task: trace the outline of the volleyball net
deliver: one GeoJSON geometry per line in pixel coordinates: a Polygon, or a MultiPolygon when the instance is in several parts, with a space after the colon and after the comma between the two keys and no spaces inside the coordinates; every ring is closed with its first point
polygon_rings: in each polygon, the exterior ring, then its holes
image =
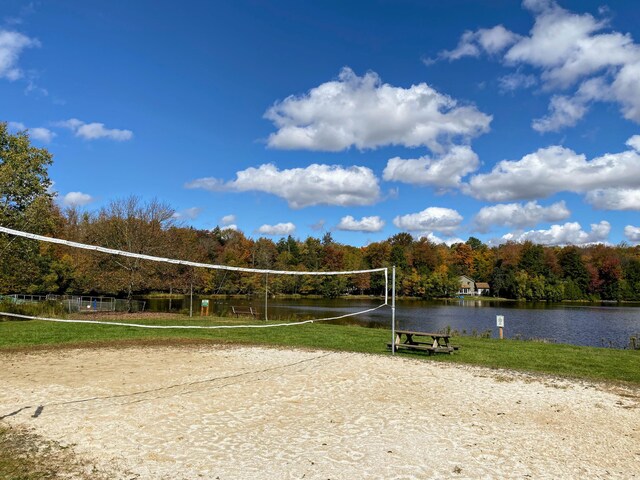
{"type": "MultiPolygon", "coordinates": [[[[241,323],[218,325],[181,324],[163,325],[109,320],[91,320],[75,318],[54,318],[50,316],[31,315],[0,311],[0,316],[25,320],[36,320],[52,322],[107,325],[134,328],[157,329],[195,329],[202,330],[225,329],[267,328],[302,325],[311,323],[335,321],[369,314],[387,307],[391,306],[393,322],[395,310],[395,286],[390,283],[388,267],[339,271],[321,271],[281,270],[213,264],[137,253],[35,234],[0,226],[0,233],[44,243],[53,244],[112,257],[132,259],[139,261],[220,272],[223,285],[229,274],[244,275],[252,280],[252,285],[262,287],[263,296],[258,303],[264,311],[259,320],[252,312],[252,323],[247,323],[245,318],[241,323]],[[380,298],[381,303],[377,305],[365,305],[369,308],[355,311],[351,308],[335,311],[336,314],[326,316],[309,314],[303,306],[296,308],[286,321],[275,321],[268,318],[270,308],[269,301],[274,297],[269,285],[277,284],[277,279],[282,278],[314,279],[314,285],[321,285],[325,282],[332,282],[333,289],[347,288],[352,282],[331,281],[334,279],[351,279],[364,278],[369,284],[371,276],[377,276],[375,284],[379,286],[378,293],[374,298],[380,298]],[[262,276],[263,283],[255,279],[262,276]],[[390,306],[389,302],[390,291],[392,296],[390,306]]],[[[204,300],[202,306],[206,302],[208,314],[208,301],[204,300]]],[[[321,308],[325,313],[331,309],[321,308]]],[[[258,295],[254,289],[254,296],[258,299],[258,295]]],[[[394,274],[392,279],[392,283],[396,280],[394,274]]],[[[310,312],[318,310],[311,307],[310,312]]]]}

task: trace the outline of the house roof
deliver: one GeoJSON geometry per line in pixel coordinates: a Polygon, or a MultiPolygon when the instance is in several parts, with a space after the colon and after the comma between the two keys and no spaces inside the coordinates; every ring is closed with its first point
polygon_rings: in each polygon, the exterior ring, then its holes
{"type": "Polygon", "coordinates": [[[479,282],[475,284],[475,287],[478,288],[489,289],[490,287],[488,283],[483,282],[479,282]]]}

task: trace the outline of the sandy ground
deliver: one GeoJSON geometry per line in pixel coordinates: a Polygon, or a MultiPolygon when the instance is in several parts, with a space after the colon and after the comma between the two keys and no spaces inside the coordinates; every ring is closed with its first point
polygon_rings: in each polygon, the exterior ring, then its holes
{"type": "Polygon", "coordinates": [[[479,368],[445,365],[419,359],[314,351],[244,347],[194,346],[60,351],[0,354],[0,415],[7,424],[26,426],[41,435],[70,446],[113,479],[272,479],[577,478],[640,478],[640,390],[479,368]]]}

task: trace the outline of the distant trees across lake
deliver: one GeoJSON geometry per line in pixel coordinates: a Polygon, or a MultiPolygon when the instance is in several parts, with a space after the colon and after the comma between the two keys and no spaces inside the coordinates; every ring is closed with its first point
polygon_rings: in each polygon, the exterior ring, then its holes
{"type": "MultiPolygon", "coordinates": [[[[186,227],[177,223],[174,208],[158,200],[144,201],[134,196],[114,201],[94,213],[71,208],[61,210],[54,201],[47,169],[53,159],[46,150],[32,147],[26,132],[10,134],[5,123],[0,123],[0,225],[21,230],[114,249],[206,263],[279,270],[356,270],[397,266],[397,292],[400,296],[427,298],[457,296],[461,274],[490,285],[491,296],[540,301],[585,300],[640,301],[640,246],[543,246],[530,243],[507,243],[491,248],[472,236],[467,242],[448,246],[413,237],[404,231],[382,241],[359,247],[336,243],[329,232],[321,238],[296,239],[291,236],[276,241],[263,237],[253,240],[237,230],[216,228],[210,231],[186,227]]],[[[187,292],[191,287],[204,294],[256,294],[264,291],[265,280],[263,275],[200,269],[150,262],[42,243],[0,234],[0,293],[79,294],[126,296],[157,291],[187,292]]],[[[271,294],[295,294],[334,297],[347,294],[383,295],[384,278],[378,274],[328,277],[272,276],[268,286],[271,294]]]]}

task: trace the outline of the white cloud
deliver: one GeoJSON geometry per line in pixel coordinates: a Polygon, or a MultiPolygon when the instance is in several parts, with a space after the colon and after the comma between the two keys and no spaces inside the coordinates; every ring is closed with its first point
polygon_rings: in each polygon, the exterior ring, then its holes
{"type": "Polygon", "coordinates": [[[610,188],[606,189],[599,189],[588,192],[585,197],[585,200],[596,208],[607,210],[640,210],[640,189],[636,188],[610,188]]]}
{"type": "Polygon", "coordinates": [[[117,129],[110,129],[105,127],[103,123],[99,123],[95,122],[91,123],[86,123],[77,119],[73,118],[68,120],[55,123],[57,126],[67,128],[74,132],[74,136],[90,140],[105,138],[117,141],[125,141],[133,139],[133,132],[129,130],[117,129]]]}
{"type": "Polygon", "coordinates": [[[420,212],[396,217],[393,222],[396,227],[402,230],[413,231],[417,231],[425,233],[440,232],[446,235],[451,235],[458,229],[463,218],[457,211],[452,209],[439,207],[430,207],[420,212]]]}
{"type": "Polygon", "coordinates": [[[627,239],[632,242],[636,243],[640,242],[640,227],[636,227],[631,225],[627,225],[624,230],[624,233],[627,239]]]}
{"type": "Polygon", "coordinates": [[[576,97],[570,97],[559,95],[555,95],[550,99],[549,109],[550,113],[546,116],[532,121],[532,128],[537,131],[542,133],[550,131],[556,131],[564,127],[568,127],[576,125],[579,120],[582,119],[587,111],[587,103],[576,97]]]}
{"type": "Polygon", "coordinates": [[[46,128],[41,127],[29,128],[30,136],[35,139],[41,141],[45,143],[50,143],[56,135],[55,133],[50,130],[46,128]]]}
{"type": "Polygon", "coordinates": [[[200,188],[212,191],[260,191],[276,195],[286,200],[291,207],[297,209],[320,204],[345,206],[362,205],[371,205],[380,198],[380,190],[377,177],[370,168],[358,166],[347,167],[313,164],[305,168],[298,168],[279,170],[274,164],[265,164],[256,168],[252,167],[236,173],[236,180],[226,182],[210,177],[198,179],[186,184],[186,188],[200,188]]]}
{"type": "Polygon", "coordinates": [[[482,233],[487,233],[492,225],[507,226],[520,229],[537,225],[538,223],[559,221],[567,219],[571,213],[567,208],[565,202],[561,201],[553,204],[548,207],[543,207],[534,201],[523,204],[500,204],[488,207],[483,207],[474,218],[474,224],[477,230],[482,233]]]}
{"type": "Polygon", "coordinates": [[[236,216],[232,214],[230,214],[222,217],[220,221],[222,225],[227,225],[232,224],[236,222],[236,216]]]}
{"type": "Polygon", "coordinates": [[[537,84],[537,80],[535,76],[530,74],[525,74],[518,72],[514,72],[516,73],[508,74],[503,76],[498,79],[499,87],[502,92],[511,92],[518,89],[525,89],[533,87],[537,84]]]}
{"type": "Polygon", "coordinates": [[[378,216],[363,217],[359,220],[357,220],[352,216],[349,215],[342,218],[336,228],[337,230],[367,232],[378,232],[382,230],[385,224],[385,222],[378,216]]]}
{"type": "Polygon", "coordinates": [[[446,154],[433,158],[426,156],[415,159],[403,159],[396,157],[389,160],[383,174],[384,181],[397,181],[412,184],[433,186],[442,188],[459,186],[463,177],[477,169],[479,162],[477,154],[468,146],[454,146],[446,154]]]}
{"type": "Polygon", "coordinates": [[[27,128],[22,122],[8,122],[9,128],[15,131],[19,131],[28,130],[29,136],[33,139],[38,140],[44,143],[50,143],[56,135],[53,131],[43,127],[27,128]]]}
{"type": "MultiPolygon", "coordinates": [[[[584,155],[577,154],[573,150],[558,146],[551,146],[527,155],[517,161],[504,160],[495,165],[490,173],[474,175],[467,185],[463,185],[463,190],[476,198],[492,201],[505,201],[521,199],[532,199],[546,197],[561,191],[582,193],[598,189],[615,188],[636,188],[640,183],[640,153],[634,150],[629,150],[613,154],[606,154],[589,161],[584,155]]],[[[635,136],[627,142],[635,143],[635,136]]]]}
{"type": "Polygon", "coordinates": [[[456,60],[467,56],[478,57],[483,52],[491,54],[496,54],[501,52],[519,40],[520,36],[508,30],[501,24],[489,29],[480,29],[474,32],[468,30],[462,35],[458,45],[454,50],[441,52],[438,57],[452,60],[456,60]]]}
{"type": "Polygon", "coordinates": [[[237,225],[235,224],[228,224],[220,227],[220,230],[229,230],[238,231],[239,229],[237,225]]]}
{"type": "Polygon", "coordinates": [[[640,152],[640,135],[634,135],[627,140],[626,145],[634,149],[635,151],[640,152]]]}
{"type": "Polygon", "coordinates": [[[464,243],[464,240],[457,237],[451,237],[444,239],[433,234],[433,233],[429,233],[425,235],[420,235],[419,238],[424,238],[428,239],[431,243],[438,245],[439,244],[445,244],[448,246],[459,243],[464,243]]]}
{"type": "Polygon", "coordinates": [[[275,225],[271,225],[265,224],[258,228],[257,232],[264,235],[275,236],[282,236],[289,235],[294,233],[296,228],[294,224],[290,222],[285,223],[279,223],[275,225]]]}
{"type": "Polygon", "coordinates": [[[530,241],[537,244],[546,245],[583,245],[606,242],[611,229],[610,224],[606,221],[602,221],[598,224],[591,224],[591,232],[585,232],[579,223],[575,222],[567,223],[563,225],[553,225],[547,230],[533,230],[521,233],[513,233],[507,234],[502,237],[502,241],[514,241],[519,242],[530,241]]]}
{"type": "Polygon", "coordinates": [[[25,35],[15,31],[10,31],[0,28],[0,78],[4,78],[11,81],[17,80],[23,76],[23,72],[18,66],[18,59],[25,48],[40,47],[40,42],[36,39],[30,38],[25,35]]]}
{"type": "MultiPolygon", "coordinates": [[[[528,36],[515,38],[502,57],[504,64],[519,68],[525,65],[537,69],[544,89],[548,91],[558,90],[565,91],[578,86],[577,92],[568,94],[556,95],[552,98],[548,115],[533,122],[533,128],[542,132],[559,130],[564,127],[575,125],[586,113],[590,104],[595,101],[618,102],[625,118],[640,123],[640,47],[630,35],[610,30],[608,19],[596,19],[590,14],[576,14],[562,8],[554,1],[525,1],[523,5],[535,15],[535,22],[528,36]],[[594,86],[588,84],[595,80],[594,86]]],[[[476,32],[464,32],[456,50],[440,54],[452,60],[464,56],[478,56],[482,53],[494,54],[503,50],[485,46],[480,42],[481,32],[488,31],[483,29],[476,32]]],[[[499,25],[493,29],[505,28],[499,25]]],[[[511,38],[503,33],[505,39],[511,38]]]]}
{"type": "Polygon", "coordinates": [[[60,199],[62,205],[69,207],[79,206],[83,206],[89,204],[95,200],[91,195],[81,192],[69,192],[60,199]]]}
{"type": "Polygon", "coordinates": [[[359,149],[374,148],[387,145],[400,145],[408,147],[426,146],[435,151],[442,151],[443,145],[459,138],[466,140],[488,131],[492,117],[481,112],[475,106],[459,106],[455,100],[438,92],[424,83],[405,88],[383,84],[376,73],[370,71],[360,78],[351,69],[344,67],[337,80],[324,83],[301,96],[291,96],[277,103],[266,111],[265,117],[274,123],[279,130],[269,136],[268,143],[270,147],[282,149],[301,149],[321,151],[339,151],[354,146],[359,149]]]}
{"type": "Polygon", "coordinates": [[[198,207],[193,207],[177,212],[173,213],[173,218],[180,219],[193,219],[197,218],[202,211],[202,208],[198,207]]]}
{"type": "Polygon", "coordinates": [[[550,131],[557,131],[562,128],[576,125],[584,116],[588,111],[590,103],[595,100],[599,100],[603,101],[611,99],[610,88],[606,81],[603,77],[597,77],[584,81],[573,96],[559,95],[552,96],[548,107],[549,113],[544,117],[532,120],[532,128],[542,133],[550,131]]]}

